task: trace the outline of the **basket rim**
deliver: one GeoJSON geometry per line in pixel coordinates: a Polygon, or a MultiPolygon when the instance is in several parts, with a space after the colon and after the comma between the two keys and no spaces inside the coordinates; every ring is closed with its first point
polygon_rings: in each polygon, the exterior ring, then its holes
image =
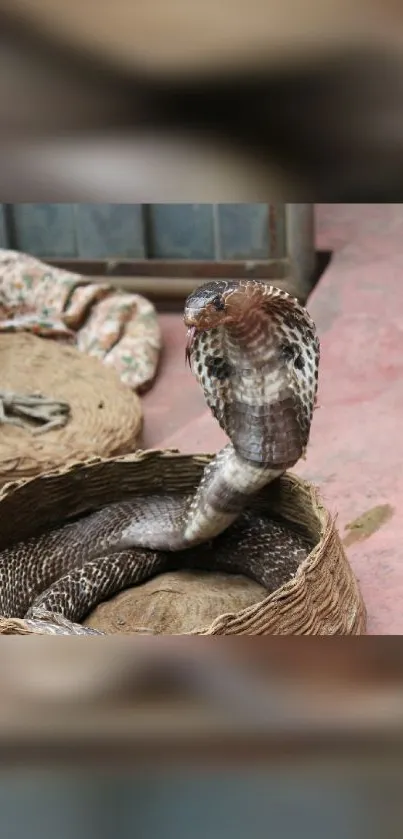
{"type": "MultiPolygon", "coordinates": [[[[212,635],[222,628],[224,621],[233,620],[241,623],[262,610],[269,611],[279,599],[292,593],[292,589],[313,570],[318,570],[318,565],[327,554],[326,547],[334,537],[336,516],[331,514],[322,500],[319,488],[309,481],[289,471],[280,476],[280,481],[286,479],[289,489],[303,490],[318,522],[321,537],[315,546],[301,563],[292,578],[258,602],[236,611],[228,611],[214,618],[209,624],[183,634],[190,636],[212,635]]],[[[23,478],[7,483],[0,489],[0,502],[10,493],[18,493],[19,489],[28,483],[34,481],[38,483],[65,474],[73,474],[83,468],[87,469],[102,463],[124,463],[131,464],[148,462],[147,460],[162,460],[180,463],[196,463],[201,466],[206,465],[215,456],[216,452],[185,453],[175,448],[152,448],[150,449],[140,449],[128,454],[108,457],[97,456],[71,463],[31,477],[23,478]]],[[[357,601],[361,601],[364,625],[366,616],[365,607],[355,575],[353,574],[352,584],[355,588],[357,601]]],[[[348,563],[340,537],[338,536],[342,554],[341,559],[348,563]]],[[[15,627],[19,626],[18,619],[13,620],[15,627]]],[[[0,632],[3,619],[0,614],[0,632]]]]}
{"type": "MultiPolygon", "coordinates": [[[[120,455],[104,457],[95,455],[85,459],[67,462],[36,474],[14,479],[6,482],[0,487],[0,501],[11,492],[17,492],[19,488],[31,482],[39,482],[63,475],[76,473],[83,468],[87,469],[99,464],[118,463],[138,463],[150,460],[169,460],[173,462],[196,463],[202,466],[206,465],[216,456],[217,452],[205,452],[187,453],[173,447],[157,448],[137,449],[132,452],[120,455]]],[[[311,482],[290,471],[286,471],[279,479],[286,477],[297,486],[303,487],[313,493],[313,499],[315,499],[315,512],[323,512],[326,516],[330,515],[320,499],[319,489],[311,482]]]]}

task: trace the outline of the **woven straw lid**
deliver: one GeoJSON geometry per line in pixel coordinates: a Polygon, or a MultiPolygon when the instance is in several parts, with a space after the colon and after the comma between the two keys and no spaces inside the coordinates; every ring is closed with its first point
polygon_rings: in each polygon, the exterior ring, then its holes
{"type": "MultiPolygon", "coordinates": [[[[292,634],[357,635],[366,632],[366,612],[358,585],[347,559],[333,519],[323,504],[316,489],[296,476],[288,474],[266,487],[253,501],[254,506],[303,529],[314,547],[291,580],[270,594],[247,606],[237,606],[213,617],[207,625],[184,631],[172,630],[169,634],[238,635],[292,634]]],[[[0,550],[37,532],[38,528],[61,525],[79,512],[88,512],[136,493],[190,491],[196,486],[211,455],[184,455],[170,451],[140,451],[128,456],[106,460],[99,458],[69,466],[49,474],[5,486],[0,493],[0,550]],[[18,520],[18,533],[15,525],[18,520]]],[[[15,634],[26,631],[20,622],[1,619],[0,632],[15,634]]],[[[141,617],[136,610],[136,601],[133,597],[132,627],[139,632],[141,617]]],[[[97,619],[94,615],[87,620],[90,625],[97,619]]]]}
{"type": "Polygon", "coordinates": [[[39,392],[45,396],[65,401],[70,405],[71,415],[65,427],[51,430],[35,437],[30,431],[9,425],[0,425],[0,484],[18,478],[35,475],[73,461],[84,460],[94,455],[106,457],[129,452],[135,449],[142,425],[142,413],[140,400],[130,389],[121,383],[115,371],[107,368],[96,359],[88,357],[76,349],[25,333],[0,335],[0,390],[23,394],[39,392]]]}

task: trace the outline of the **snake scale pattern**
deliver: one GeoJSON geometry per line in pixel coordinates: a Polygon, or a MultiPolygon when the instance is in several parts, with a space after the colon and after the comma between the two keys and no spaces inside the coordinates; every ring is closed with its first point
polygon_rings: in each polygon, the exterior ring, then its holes
{"type": "Polygon", "coordinates": [[[311,548],[304,537],[284,522],[272,520],[248,509],[248,501],[262,488],[295,464],[306,451],[317,393],[319,358],[319,343],[314,324],[306,309],[284,291],[259,280],[213,281],[194,291],[186,301],[184,319],[188,332],[186,356],[201,387],[210,410],[231,441],[208,463],[193,496],[163,494],[140,496],[104,507],[92,514],[13,545],[0,554],[0,615],[25,619],[27,628],[51,634],[103,634],[79,624],[99,602],[160,572],[180,568],[199,568],[246,574],[272,591],[291,577],[311,548]]]}

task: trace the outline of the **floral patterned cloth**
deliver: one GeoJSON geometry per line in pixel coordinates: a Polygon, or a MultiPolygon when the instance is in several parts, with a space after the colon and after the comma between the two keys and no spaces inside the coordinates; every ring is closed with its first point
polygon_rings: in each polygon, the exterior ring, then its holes
{"type": "Polygon", "coordinates": [[[27,330],[39,335],[72,342],[82,351],[98,358],[104,363],[115,368],[121,380],[131,388],[141,392],[147,388],[155,377],[161,348],[161,335],[155,308],[149,301],[140,295],[117,291],[107,284],[88,283],[80,275],[46,265],[36,258],[16,251],[0,250],[0,331],[27,330]]]}

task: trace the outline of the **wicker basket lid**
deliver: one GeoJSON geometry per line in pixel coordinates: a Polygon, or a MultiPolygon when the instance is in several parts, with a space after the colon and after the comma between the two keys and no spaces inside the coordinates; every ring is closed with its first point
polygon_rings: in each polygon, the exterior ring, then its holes
{"type": "MultiPolygon", "coordinates": [[[[251,603],[241,603],[235,595],[232,605],[227,602],[225,611],[213,617],[203,626],[191,628],[184,623],[178,628],[178,615],[173,629],[172,613],[170,627],[155,626],[153,630],[174,634],[220,635],[237,634],[245,635],[292,634],[358,635],[366,631],[366,612],[362,597],[333,520],[314,487],[295,476],[288,474],[271,484],[253,500],[253,505],[304,529],[314,547],[290,580],[268,595],[251,593],[251,603]]],[[[19,539],[26,539],[41,527],[61,525],[79,512],[88,512],[137,493],[192,491],[199,481],[203,470],[211,455],[184,455],[171,451],[138,452],[131,455],[107,460],[97,459],[69,466],[50,474],[8,485],[0,493],[0,551],[19,539]],[[18,520],[18,534],[14,525],[18,520]]],[[[131,623],[133,632],[140,632],[145,610],[139,612],[138,588],[132,599],[131,623]]],[[[0,621],[0,632],[11,633],[27,632],[22,624],[4,619],[0,621]]],[[[86,623],[99,625],[99,612],[95,611],[86,623]]],[[[128,609],[124,614],[127,632],[128,609]]],[[[192,603],[188,597],[188,610],[192,603]]],[[[113,598],[110,602],[113,614],[113,598]]]]}
{"type": "Polygon", "coordinates": [[[30,431],[9,425],[0,425],[0,484],[22,477],[35,475],[73,461],[84,460],[94,455],[106,457],[126,453],[135,449],[142,425],[142,413],[140,400],[131,390],[120,382],[116,373],[76,349],[25,333],[0,335],[0,390],[23,394],[28,394],[37,391],[44,395],[65,401],[70,405],[71,413],[69,420],[63,428],[50,430],[42,435],[34,436],[30,431]]]}

